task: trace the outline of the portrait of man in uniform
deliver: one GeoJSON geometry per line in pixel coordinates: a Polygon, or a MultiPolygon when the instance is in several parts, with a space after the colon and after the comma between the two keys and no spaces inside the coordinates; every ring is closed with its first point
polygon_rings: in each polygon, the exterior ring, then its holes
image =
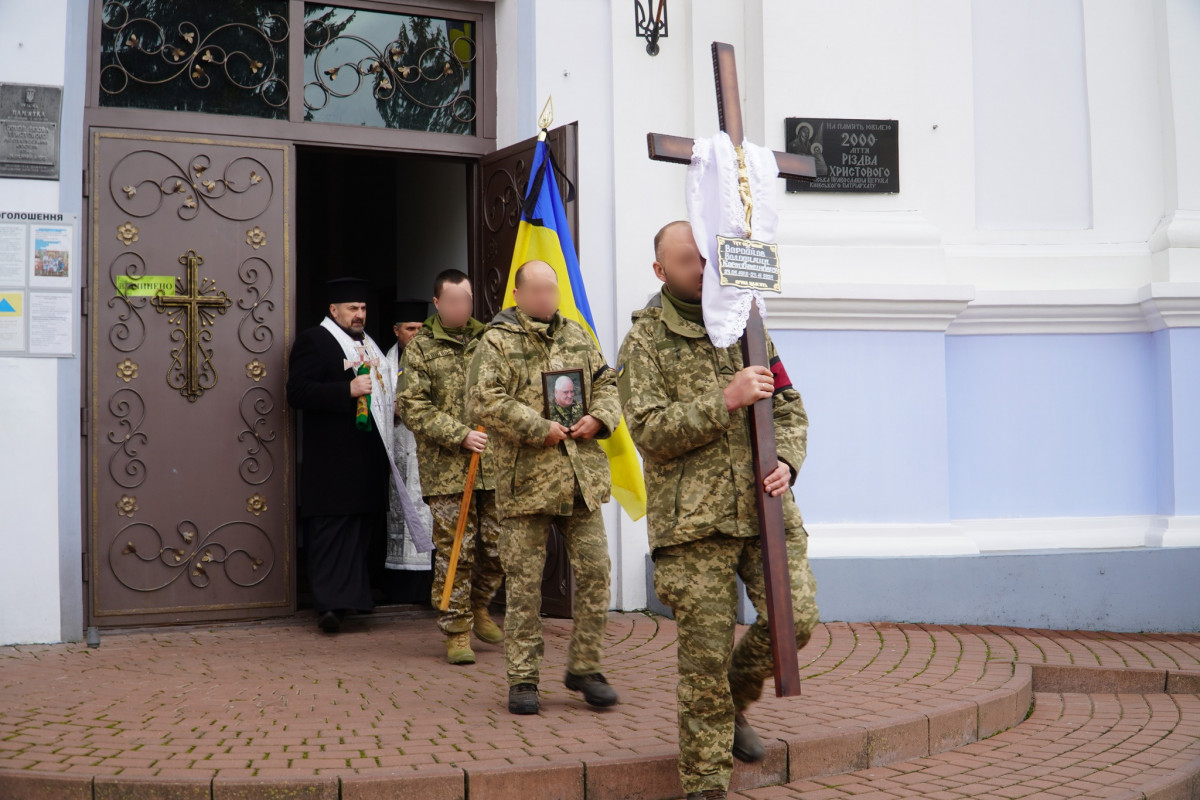
{"type": "Polygon", "coordinates": [[[583,390],[583,375],[580,369],[563,370],[543,372],[542,377],[544,395],[546,399],[546,418],[559,423],[569,428],[587,414],[586,400],[583,390]]]}

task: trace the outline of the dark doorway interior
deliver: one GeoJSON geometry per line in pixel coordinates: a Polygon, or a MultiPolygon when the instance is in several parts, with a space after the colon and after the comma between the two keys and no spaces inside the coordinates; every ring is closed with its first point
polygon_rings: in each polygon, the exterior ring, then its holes
{"type": "MultiPolygon", "coordinates": [[[[451,266],[469,273],[468,218],[470,162],[362,150],[298,148],[296,186],[296,331],[319,324],[328,309],[322,290],[326,280],[347,275],[370,280],[374,295],[368,299],[367,332],[385,352],[395,343],[391,315],[395,299],[430,298],[435,274],[451,266]]],[[[386,540],[375,542],[370,559],[373,591],[377,605],[429,602],[428,573],[389,570],[384,567],[386,540]]],[[[303,542],[297,541],[298,607],[310,607],[303,542]]],[[[299,469],[303,469],[303,449],[298,450],[299,469]]]]}
{"type": "Polygon", "coordinates": [[[350,275],[371,280],[376,294],[368,308],[367,332],[385,349],[394,343],[389,316],[392,300],[408,298],[429,298],[435,274],[451,266],[468,272],[469,162],[367,151],[299,148],[297,158],[297,322],[297,329],[320,323],[328,307],[320,293],[325,280],[350,275]]]}

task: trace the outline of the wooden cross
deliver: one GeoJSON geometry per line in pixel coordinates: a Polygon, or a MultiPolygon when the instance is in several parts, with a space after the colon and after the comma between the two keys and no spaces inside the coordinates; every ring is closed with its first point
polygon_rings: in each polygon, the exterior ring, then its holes
{"type": "Polygon", "coordinates": [[[169,296],[158,292],[151,301],[160,313],[167,312],[170,322],[181,327],[172,333],[172,340],[177,342],[182,334],[181,345],[172,350],[173,365],[168,374],[168,383],[191,402],[195,402],[204,392],[216,385],[216,371],[211,362],[212,350],[204,348],[202,342],[211,340],[211,331],[204,330],[214,321],[217,314],[223,315],[233,302],[224,291],[214,293],[216,280],[209,278],[199,279],[198,268],[205,261],[193,250],[189,250],[178,259],[186,268],[183,289],[185,294],[169,296]]]}
{"type": "MultiPolygon", "coordinates": [[[[764,564],[767,616],[772,648],[776,696],[797,696],[801,693],[785,533],[781,497],[771,497],[763,489],[763,480],[778,464],[774,430],[772,399],[763,399],[755,402],[750,415],[750,428],[754,454],[757,506],[764,564]]],[[[734,49],[730,44],[713,42],[712,51],[720,129],[728,134],[739,153],[744,137],[734,49]]],[[[747,326],[741,340],[744,364],[769,367],[764,325],[755,303],[751,303],[747,326]]],[[[691,163],[694,142],[689,138],[650,133],[647,138],[650,159],[685,164],[691,163]]],[[[815,160],[811,156],[774,152],[781,178],[810,179],[816,177],[815,160]]]]}

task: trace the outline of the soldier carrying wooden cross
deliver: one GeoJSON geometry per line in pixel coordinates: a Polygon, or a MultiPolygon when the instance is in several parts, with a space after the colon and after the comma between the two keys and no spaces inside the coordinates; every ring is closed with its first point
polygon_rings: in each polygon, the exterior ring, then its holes
{"type": "Polygon", "coordinates": [[[639,312],[618,357],[619,387],[625,420],[644,461],[656,595],[674,612],[678,633],[679,774],[689,800],[724,800],[736,757],[744,761],[762,760],[766,751],[744,713],[760,696],[766,677],[774,673],[777,696],[799,695],[797,650],[806,645],[819,620],[815,582],[807,560],[807,534],[790,488],[805,456],[808,421],[800,395],[793,387],[763,326],[758,288],[779,289],[778,260],[771,241],[776,223],[772,187],[775,177],[814,177],[812,158],[777,153],[743,142],[733,48],[727,44],[712,44],[722,134],[700,141],[650,134],[650,158],[688,164],[689,221],[668,222],[655,237],[655,273],[665,287],[639,312]],[[759,616],[734,648],[739,575],[759,616]]]}

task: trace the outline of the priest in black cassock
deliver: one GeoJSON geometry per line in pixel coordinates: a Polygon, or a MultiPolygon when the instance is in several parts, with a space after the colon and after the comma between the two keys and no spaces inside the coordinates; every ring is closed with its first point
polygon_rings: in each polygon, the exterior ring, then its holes
{"type": "Polygon", "coordinates": [[[391,438],[395,380],[386,356],[364,331],[368,282],[354,278],[340,278],[326,283],[329,313],[320,325],[301,332],[290,353],[287,399],[299,411],[300,463],[299,498],[300,538],[306,553],[310,586],[320,629],[335,634],[347,612],[367,612],[373,609],[367,557],[373,537],[385,537],[390,461],[383,437],[391,438]],[[385,425],[372,413],[370,427],[355,423],[359,397],[370,395],[370,405],[386,408],[385,425]],[[367,363],[369,374],[357,375],[356,363],[367,363]]]}

